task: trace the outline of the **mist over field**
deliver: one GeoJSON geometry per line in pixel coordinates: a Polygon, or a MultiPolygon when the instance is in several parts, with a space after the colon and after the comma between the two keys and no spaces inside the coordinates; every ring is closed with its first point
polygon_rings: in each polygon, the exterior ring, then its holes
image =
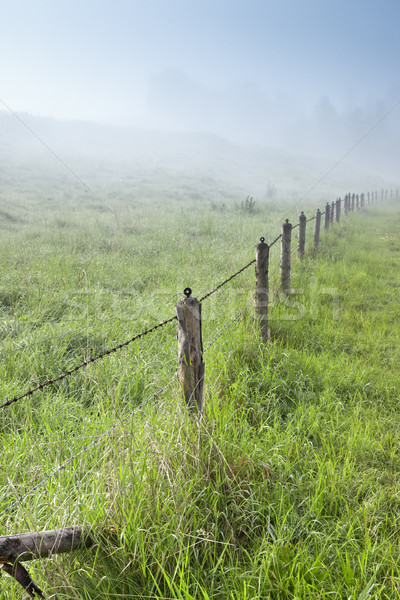
{"type": "Polygon", "coordinates": [[[399,291],[400,245],[400,166],[399,0],[7,0],[0,0],[0,441],[0,574],[0,599],[14,600],[27,591],[50,598],[141,598],[167,600],[236,600],[391,599],[400,597],[399,495],[400,473],[400,314],[399,291]],[[28,559],[23,533],[34,533],[35,551],[50,555],[22,569],[18,561],[28,559]],[[81,536],[94,547],[77,547],[81,536]]]}
{"type": "Polygon", "coordinates": [[[83,178],[94,172],[96,160],[104,177],[107,168],[117,178],[116,165],[134,177],[144,173],[157,182],[164,171],[165,183],[176,185],[176,174],[194,178],[211,177],[243,193],[262,195],[267,186],[274,187],[285,196],[291,193],[301,196],[311,187],[322,192],[331,185],[332,194],[351,186],[351,177],[384,178],[389,183],[398,181],[400,122],[400,88],[397,75],[399,4],[394,0],[386,0],[379,6],[371,0],[320,2],[315,0],[272,2],[268,0],[203,0],[199,2],[153,0],[149,2],[120,0],[116,5],[108,1],[80,3],[76,0],[55,2],[0,2],[0,62],[2,78],[0,93],[0,150],[4,166],[19,158],[41,160],[43,169],[55,164],[55,156],[74,165],[77,175],[83,178]]]}
{"type": "Polygon", "coordinates": [[[53,194],[55,201],[74,195],[85,195],[87,199],[99,197],[117,204],[119,197],[150,202],[180,200],[196,200],[205,207],[226,202],[239,202],[248,195],[255,197],[258,202],[299,203],[305,198],[323,203],[358,186],[372,188],[379,186],[395,184],[396,178],[376,166],[368,170],[369,160],[335,160],[333,152],[321,151],[318,155],[259,144],[234,141],[217,134],[202,132],[167,131],[81,121],[64,121],[23,114],[9,114],[4,111],[0,113],[1,201],[9,203],[12,188],[14,201],[17,196],[22,202],[27,189],[39,198],[40,190],[53,194]]]}
{"type": "Polygon", "coordinates": [[[311,98],[306,104],[301,95],[276,92],[250,81],[234,85],[224,89],[208,87],[175,70],[166,70],[151,79],[149,87],[148,98],[151,111],[149,121],[163,127],[217,132],[229,139],[283,149],[295,154],[329,158],[333,163],[351,150],[350,162],[362,168],[374,170],[388,176],[397,176],[398,154],[398,141],[400,134],[400,108],[396,105],[400,99],[400,86],[396,86],[385,97],[369,98],[361,104],[350,93],[344,103],[338,103],[327,94],[311,98]]]}

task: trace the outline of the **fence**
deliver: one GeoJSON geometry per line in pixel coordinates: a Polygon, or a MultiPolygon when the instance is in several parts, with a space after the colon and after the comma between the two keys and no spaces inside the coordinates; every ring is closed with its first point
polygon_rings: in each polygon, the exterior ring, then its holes
{"type": "MultiPolygon", "coordinates": [[[[178,378],[182,395],[190,412],[201,417],[204,407],[203,395],[205,378],[204,353],[240,318],[250,301],[204,349],[202,335],[202,303],[219,290],[254,264],[255,268],[255,286],[254,303],[255,317],[264,343],[269,343],[270,335],[268,324],[269,282],[279,267],[280,273],[280,288],[284,297],[290,294],[292,255],[297,250],[298,259],[302,260],[305,256],[306,230],[309,223],[314,222],[313,233],[313,249],[317,249],[320,243],[323,216],[323,228],[327,232],[334,223],[340,223],[342,216],[346,216],[378,201],[378,191],[365,194],[347,194],[344,199],[338,198],[335,202],[327,203],[323,212],[319,208],[310,219],[302,211],[297,222],[294,226],[287,220],[283,223],[281,233],[268,245],[262,236],[256,247],[255,258],[227,278],[198,300],[192,296],[192,291],[188,286],[184,291],[184,298],[177,303],[175,315],[121,343],[79,364],[55,378],[49,379],[22,394],[6,400],[0,407],[4,409],[64,379],[94,362],[106,357],[176,320],[178,343],[178,378]],[[269,275],[270,249],[280,241],[281,246],[279,263],[269,275]],[[292,249],[292,231],[298,228],[297,246],[292,249]]],[[[80,547],[89,547],[92,543],[89,532],[81,527],[70,527],[58,530],[0,537],[0,568],[16,579],[32,597],[36,596],[43,597],[41,590],[34,583],[20,562],[49,556],[63,552],[69,552],[80,547]]],[[[21,502],[35,490],[91,448],[123,422],[130,418],[150,400],[147,400],[71,457],[27,492],[0,512],[0,516],[21,502]]],[[[381,190],[380,201],[388,199],[388,190],[381,190]]],[[[399,199],[399,191],[392,190],[389,197],[399,199]]],[[[159,394],[169,386],[171,381],[159,394]]]]}

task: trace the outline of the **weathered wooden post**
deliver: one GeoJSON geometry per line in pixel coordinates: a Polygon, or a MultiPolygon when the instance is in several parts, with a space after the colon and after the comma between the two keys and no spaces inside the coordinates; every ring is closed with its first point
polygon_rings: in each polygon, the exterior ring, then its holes
{"type": "Polygon", "coordinates": [[[333,200],[331,204],[330,219],[330,223],[333,224],[334,220],[335,204],[335,203],[333,200]]]}
{"type": "Polygon", "coordinates": [[[344,215],[347,216],[348,214],[348,196],[346,193],[344,200],[344,215]]]}
{"type": "Polygon", "coordinates": [[[314,247],[317,248],[319,244],[320,236],[321,217],[321,213],[320,209],[317,209],[315,217],[314,232],[314,247]]]}
{"type": "Polygon", "coordinates": [[[79,526],[73,526],[57,530],[44,531],[37,533],[29,533],[0,536],[0,563],[4,563],[10,561],[28,561],[43,558],[47,558],[57,554],[70,552],[80,548],[90,547],[93,543],[89,530],[83,528],[79,526]]]}
{"type": "Polygon", "coordinates": [[[335,212],[336,218],[336,222],[338,223],[340,222],[341,208],[341,198],[338,198],[336,201],[335,212]]]}
{"type": "Polygon", "coordinates": [[[362,193],[360,199],[361,197],[361,208],[364,208],[365,206],[365,195],[366,194],[362,193]]]}
{"type": "Polygon", "coordinates": [[[51,557],[57,554],[71,552],[78,549],[86,548],[90,548],[94,543],[90,536],[90,532],[78,526],[73,526],[57,530],[53,530],[31,533],[3,536],[0,537],[0,569],[5,571],[9,575],[17,580],[20,584],[28,593],[32,597],[44,597],[41,591],[33,581],[25,568],[21,564],[21,562],[51,557]]]}
{"type": "Polygon", "coordinates": [[[178,377],[183,395],[190,411],[202,413],[203,409],[203,394],[205,366],[203,362],[203,354],[201,312],[201,303],[195,298],[191,296],[191,289],[187,287],[184,291],[186,298],[180,300],[176,306],[178,349],[178,377]]]}
{"type": "Polygon", "coordinates": [[[367,202],[369,206],[370,204],[370,192],[367,192],[367,202]]]}
{"type": "Polygon", "coordinates": [[[359,199],[359,195],[357,193],[356,198],[356,206],[357,212],[360,208],[359,199]]]}
{"type": "Polygon", "coordinates": [[[290,276],[291,242],[292,225],[287,218],[285,222],[282,226],[281,249],[280,269],[281,285],[282,291],[286,294],[288,294],[290,289],[290,276]]]}
{"type": "Polygon", "coordinates": [[[351,209],[353,213],[355,209],[355,194],[353,193],[351,201],[351,209]]]}
{"type": "Polygon", "coordinates": [[[328,202],[325,207],[325,215],[324,226],[325,230],[327,230],[329,229],[330,221],[330,205],[328,202]]]}
{"type": "Polygon", "coordinates": [[[305,248],[306,234],[306,227],[307,219],[303,211],[302,211],[299,217],[299,225],[298,244],[297,248],[298,256],[301,259],[305,258],[304,257],[305,248]]]}
{"type": "Polygon", "coordinates": [[[268,319],[268,301],[269,287],[268,276],[269,254],[269,246],[265,242],[265,238],[261,236],[260,241],[256,247],[256,254],[255,273],[256,279],[255,302],[255,314],[256,320],[260,323],[262,338],[264,343],[268,342],[269,338],[268,319]]]}

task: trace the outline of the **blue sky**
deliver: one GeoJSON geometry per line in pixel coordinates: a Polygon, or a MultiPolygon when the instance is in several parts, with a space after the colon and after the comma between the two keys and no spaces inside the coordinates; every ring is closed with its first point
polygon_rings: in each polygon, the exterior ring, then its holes
{"type": "MultiPolygon", "coordinates": [[[[328,152],[351,145],[400,99],[400,0],[211,0],[0,0],[0,99],[14,110],[70,119],[87,119],[180,130],[207,130],[235,139],[278,146],[299,145],[311,153],[328,135],[332,142],[328,152]]],[[[400,133],[399,105],[373,130],[373,135],[393,143],[393,132],[400,133]]]]}

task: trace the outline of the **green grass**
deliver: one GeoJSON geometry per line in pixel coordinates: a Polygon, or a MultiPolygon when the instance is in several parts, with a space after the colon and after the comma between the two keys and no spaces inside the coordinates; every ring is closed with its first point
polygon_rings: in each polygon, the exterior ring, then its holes
{"type": "MultiPolygon", "coordinates": [[[[399,322],[400,210],[390,202],[350,216],[323,237],[318,253],[312,252],[309,229],[307,258],[301,263],[294,258],[292,284],[297,293],[284,304],[278,300],[278,272],[271,281],[271,345],[263,345],[254,323],[252,306],[206,351],[206,411],[201,422],[188,416],[175,381],[177,355],[174,323],[29,398],[0,412],[2,446],[0,511],[147,399],[149,403],[1,517],[1,535],[85,524],[93,529],[96,547],[28,565],[34,579],[50,598],[130,598],[248,600],[400,598],[400,581],[398,528],[400,515],[399,322]],[[155,399],[153,395],[171,381],[171,385],[155,399]]],[[[254,246],[262,234],[271,242],[287,215],[295,222],[297,210],[259,203],[254,213],[244,212],[236,201],[220,209],[194,202],[182,204],[121,205],[112,213],[77,206],[75,212],[43,208],[42,220],[17,225],[9,219],[1,241],[2,282],[0,292],[1,377],[3,401],[103,350],[174,314],[174,305],[188,284],[198,298],[254,257],[254,246]]],[[[253,296],[254,274],[252,267],[203,303],[205,347],[253,296]]],[[[18,586],[4,576],[0,584],[4,600],[22,596],[18,586]]],[[[278,262],[278,244],[272,249],[271,268],[278,262]]]]}

